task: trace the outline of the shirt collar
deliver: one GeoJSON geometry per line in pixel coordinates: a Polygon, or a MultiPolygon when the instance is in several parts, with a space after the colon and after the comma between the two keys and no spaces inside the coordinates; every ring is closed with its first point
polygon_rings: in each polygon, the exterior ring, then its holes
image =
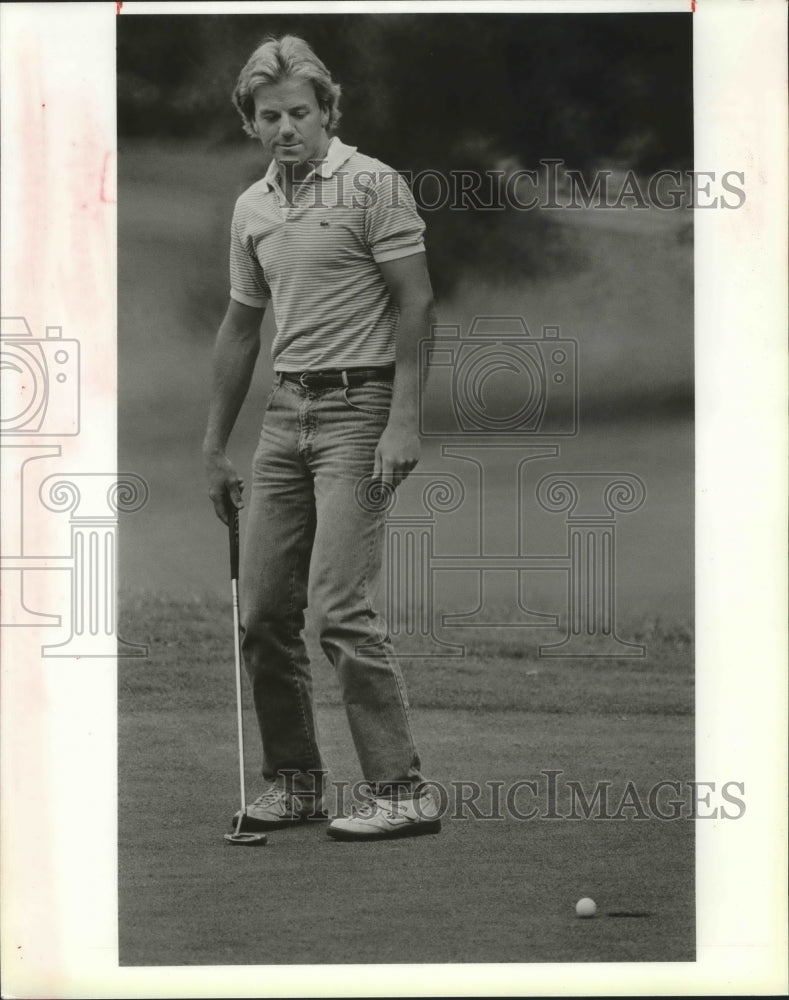
{"type": "MultiPolygon", "coordinates": [[[[357,147],[344,144],[338,137],[334,135],[330,140],[325,157],[311,173],[304,180],[308,180],[317,174],[325,179],[331,177],[350,157],[356,151],[357,147]]],[[[263,178],[264,183],[268,191],[273,190],[275,184],[279,179],[279,170],[276,158],[272,160],[263,178]]]]}

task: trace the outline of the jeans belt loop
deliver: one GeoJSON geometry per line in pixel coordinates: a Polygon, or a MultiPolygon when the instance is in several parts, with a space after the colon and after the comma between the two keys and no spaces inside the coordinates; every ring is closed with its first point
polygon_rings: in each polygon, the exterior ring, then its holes
{"type": "Polygon", "coordinates": [[[345,388],[349,388],[349,382],[348,378],[347,371],[343,369],[340,374],[341,374],[343,385],[345,388]]]}

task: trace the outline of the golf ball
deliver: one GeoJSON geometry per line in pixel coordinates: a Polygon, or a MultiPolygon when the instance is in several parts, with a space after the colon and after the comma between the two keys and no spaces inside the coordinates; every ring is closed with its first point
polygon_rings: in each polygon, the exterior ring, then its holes
{"type": "Polygon", "coordinates": [[[577,916],[583,918],[589,918],[595,915],[597,908],[596,904],[592,898],[584,897],[578,901],[575,908],[577,916]]]}

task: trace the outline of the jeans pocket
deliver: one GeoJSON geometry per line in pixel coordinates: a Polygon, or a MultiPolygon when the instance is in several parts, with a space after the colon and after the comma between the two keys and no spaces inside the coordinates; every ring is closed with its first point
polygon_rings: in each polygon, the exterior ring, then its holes
{"type": "Polygon", "coordinates": [[[352,409],[372,415],[388,414],[391,407],[393,385],[392,381],[369,381],[357,386],[349,386],[344,389],[343,394],[344,400],[352,409]]]}
{"type": "Polygon", "coordinates": [[[271,407],[275,397],[282,384],[280,381],[275,381],[270,391],[264,408],[264,412],[268,410],[271,407]]]}

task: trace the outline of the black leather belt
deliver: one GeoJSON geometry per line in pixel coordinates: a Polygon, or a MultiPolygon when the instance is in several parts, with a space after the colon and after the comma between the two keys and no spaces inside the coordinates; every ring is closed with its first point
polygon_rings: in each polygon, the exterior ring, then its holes
{"type": "Polygon", "coordinates": [[[392,364],[388,366],[367,368],[326,369],[318,371],[286,372],[276,372],[277,377],[283,380],[298,383],[304,388],[318,389],[360,385],[369,381],[391,381],[394,377],[396,367],[392,364]]]}

